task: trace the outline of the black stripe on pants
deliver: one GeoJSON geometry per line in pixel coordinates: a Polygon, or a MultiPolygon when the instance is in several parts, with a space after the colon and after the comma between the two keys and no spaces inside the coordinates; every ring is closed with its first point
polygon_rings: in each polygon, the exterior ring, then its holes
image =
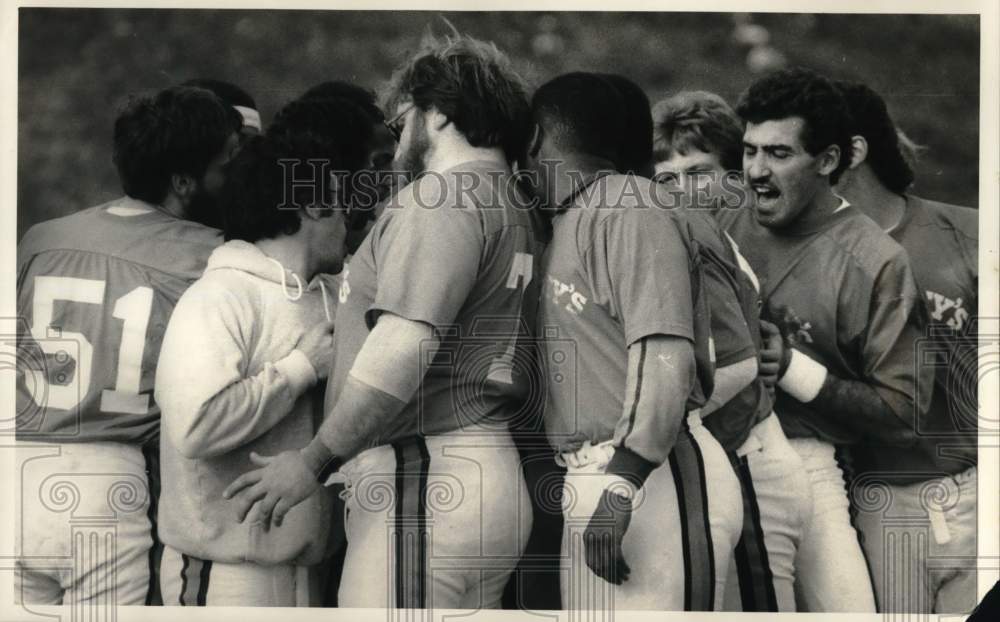
{"type": "Polygon", "coordinates": [[[393,534],[395,549],[395,566],[396,608],[424,608],[426,604],[427,535],[426,530],[426,490],[430,457],[423,437],[411,437],[392,444],[396,460],[395,483],[396,492],[395,523],[393,534]]]}
{"type": "Polygon", "coordinates": [[[740,538],[734,552],[743,612],[778,612],[778,605],[759,510],[747,456],[739,457],[731,453],[730,460],[740,481],[744,510],[744,519],[740,538]]]}

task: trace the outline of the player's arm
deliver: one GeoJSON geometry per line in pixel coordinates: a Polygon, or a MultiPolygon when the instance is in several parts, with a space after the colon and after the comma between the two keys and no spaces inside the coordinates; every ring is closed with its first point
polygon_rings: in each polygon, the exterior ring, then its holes
{"type": "Polygon", "coordinates": [[[383,313],[359,352],[335,403],[328,402],[326,408],[328,415],[312,442],[302,452],[311,471],[318,475],[326,464],[335,456],[342,461],[346,461],[370,445],[371,440],[392,423],[415,394],[439,343],[431,326],[422,322],[410,320],[391,313],[383,313]]]}
{"type": "Polygon", "coordinates": [[[778,382],[779,387],[800,402],[807,403],[820,415],[837,421],[854,434],[853,442],[876,440],[888,444],[907,445],[913,443],[915,430],[914,419],[917,412],[925,412],[930,394],[917,388],[932,386],[933,368],[919,364],[914,355],[924,321],[924,309],[920,301],[905,257],[900,255],[889,261],[875,281],[869,311],[858,320],[862,357],[861,380],[841,378],[832,374],[819,362],[800,349],[794,347],[787,358],[788,363],[778,382]]]}
{"type": "Polygon", "coordinates": [[[431,330],[451,325],[476,282],[484,242],[479,217],[474,211],[449,206],[430,209],[422,205],[410,205],[402,209],[386,227],[376,249],[375,261],[379,267],[376,299],[366,318],[372,329],[354,363],[336,404],[328,405],[328,415],[315,439],[301,451],[284,452],[272,458],[251,456],[260,469],[243,474],[224,491],[225,498],[237,497],[237,515],[242,522],[256,503],[263,523],[280,525],[286,512],[313,493],[319,484],[344,461],[366,447],[404,409],[426,373],[427,355],[439,346],[431,330]]]}
{"type": "Polygon", "coordinates": [[[714,377],[714,388],[710,396],[701,410],[703,416],[710,414],[723,406],[731,400],[741,391],[757,378],[758,370],[758,362],[755,354],[740,361],[721,367],[717,367],[714,377]]]}
{"type": "Polygon", "coordinates": [[[613,437],[614,453],[606,469],[605,487],[584,532],[585,561],[590,569],[608,582],[619,585],[629,579],[630,569],[624,557],[622,542],[631,519],[632,499],[652,471],[666,460],[675,443],[695,379],[695,358],[692,344],[694,315],[690,274],[691,257],[673,218],[657,209],[637,209],[604,220],[597,240],[580,242],[590,244],[583,261],[597,291],[609,293],[613,309],[623,325],[628,356],[625,397],[613,437]]]}
{"type": "Polygon", "coordinates": [[[640,487],[650,472],[667,459],[685,415],[686,402],[695,380],[692,340],[694,316],[689,272],[691,259],[676,222],[670,215],[656,209],[633,209],[602,222],[604,239],[593,242],[584,260],[597,288],[608,288],[615,310],[623,325],[629,360],[625,398],[614,435],[615,454],[607,471],[640,487]]]}
{"type": "Polygon", "coordinates": [[[248,358],[244,337],[250,326],[250,314],[231,293],[216,289],[200,288],[196,285],[182,297],[171,316],[160,353],[155,384],[155,397],[162,411],[161,425],[170,442],[187,458],[208,458],[229,452],[264,434],[290,413],[298,397],[317,382],[317,373],[304,353],[296,348],[280,360],[266,364],[259,373],[247,376],[243,374],[248,358]]]}
{"type": "Polygon", "coordinates": [[[739,289],[724,266],[703,255],[703,286],[710,304],[712,339],[716,356],[716,367],[713,390],[701,410],[703,416],[710,414],[730,401],[743,389],[755,380],[758,372],[757,349],[741,305],[739,289]]]}

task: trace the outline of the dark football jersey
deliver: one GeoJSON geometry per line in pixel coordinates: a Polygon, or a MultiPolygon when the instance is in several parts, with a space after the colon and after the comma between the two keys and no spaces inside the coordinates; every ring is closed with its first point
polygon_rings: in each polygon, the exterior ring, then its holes
{"type": "Polygon", "coordinates": [[[390,202],[342,274],[334,340],[335,354],[327,389],[327,404],[335,403],[356,357],[380,313],[386,312],[433,326],[441,337],[440,347],[414,397],[394,423],[381,432],[373,444],[384,444],[414,434],[441,434],[479,423],[508,423],[523,412],[532,392],[538,392],[540,379],[532,330],[539,289],[541,245],[531,210],[516,189],[508,169],[503,163],[481,161],[461,164],[445,172],[425,175],[402,189],[390,202]]]}
{"type": "Polygon", "coordinates": [[[888,232],[907,252],[919,293],[927,307],[929,323],[917,345],[917,359],[921,365],[933,367],[934,384],[917,387],[924,392],[933,392],[928,410],[916,420],[921,452],[891,447],[859,447],[854,450],[856,466],[859,470],[890,471],[897,469],[927,473],[940,472],[957,473],[977,463],[978,381],[978,328],[976,320],[978,305],[978,212],[973,209],[931,201],[908,194],[904,214],[899,224],[888,232]]]}
{"type": "Polygon", "coordinates": [[[161,342],[171,311],[184,290],[201,275],[210,253],[223,241],[219,231],[169,216],[143,202],[124,198],[33,226],[18,245],[17,307],[19,316],[25,320],[28,334],[18,336],[22,352],[17,394],[17,438],[59,442],[113,441],[142,444],[157,434],[160,412],[153,399],[153,382],[161,342]]]}
{"type": "Polygon", "coordinates": [[[701,407],[714,370],[709,353],[709,312],[701,277],[698,248],[688,223],[650,197],[657,187],[647,179],[613,174],[596,180],[565,209],[552,218],[552,238],[546,250],[544,262],[544,289],[539,308],[539,329],[544,335],[546,349],[545,364],[548,391],[544,417],[549,443],[559,451],[573,451],[586,441],[595,443],[612,440],[655,462],[664,460],[672,443],[660,433],[668,426],[664,420],[638,420],[633,413],[625,413],[628,346],[648,336],[663,335],[690,339],[696,348],[696,378],[692,378],[693,394],[688,401],[688,409],[701,407]]]}
{"type": "MultiPolygon", "coordinates": [[[[680,210],[692,224],[692,231],[702,251],[703,282],[711,311],[711,328],[716,367],[721,368],[751,358],[756,358],[761,344],[759,325],[760,299],[748,266],[744,269],[741,264],[746,264],[729,236],[723,232],[711,213],[702,209],[680,210]]],[[[745,442],[752,428],[770,414],[772,406],[770,397],[761,380],[756,379],[718,409],[705,417],[704,424],[727,451],[735,451],[745,442]]]]}
{"type": "MultiPolygon", "coordinates": [[[[791,234],[759,225],[752,209],[722,210],[719,217],[758,276],[764,308],[762,316],[778,322],[787,317],[795,318],[797,348],[825,366],[834,376],[868,383],[912,432],[917,413],[926,407],[926,392],[915,396],[918,383],[930,380],[929,370],[914,368],[914,346],[922,331],[924,308],[917,291],[904,249],[857,209],[845,204],[812,231],[791,234]]],[[[810,405],[799,402],[778,388],[774,408],[788,437],[816,437],[835,444],[853,444],[870,437],[827,417],[810,405]]]]}

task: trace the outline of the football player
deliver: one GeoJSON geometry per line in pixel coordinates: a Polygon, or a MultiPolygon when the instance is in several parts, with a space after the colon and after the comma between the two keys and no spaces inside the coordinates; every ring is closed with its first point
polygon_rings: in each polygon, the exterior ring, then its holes
{"type": "Polygon", "coordinates": [[[163,493],[171,501],[160,510],[161,535],[166,547],[161,571],[165,604],[251,606],[306,606],[319,600],[309,586],[309,567],[322,562],[327,544],[332,500],[325,487],[288,513],[282,529],[269,529],[269,523],[237,521],[231,505],[220,494],[235,476],[252,465],[249,456],[254,450],[265,453],[303,447],[318,428],[313,419],[323,400],[319,381],[325,378],[333,351],[333,293],[328,295],[324,274],[340,272],[346,251],[347,207],[353,198],[316,169],[318,162],[328,163],[329,170],[354,171],[367,165],[367,151],[356,147],[371,142],[374,127],[361,108],[343,99],[293,101],[277,114],[266,136],[249,142],[231,165],[226,202],[226,243],[211,255],[204,275],[180,299],[168,326],[157,371],[156,394],[163,413],[161,442],[163,493]],[[299,170],[290,196],[286,196],[288,178],[282,162],[315,168],[311,177],[299,170]]]}
{"type": "Polygon", "coordinates": [[[22,456],[39,456],[40,446],[58,448],[57,454],[23,463],[16,593],[23,602],[43,604],[111,602],[118,605],[151,603],[155,592],[151,587],[155,530],[143,448],[158,434],[159,408],[153,398],[153,380],[160,344],[170,313],[184,290],[200,275],[212,250],[222,242],[218,231],[193,221],[211,210],[224,181],[224,166],[239,146],[228,108],[217,96],[201,88],[171,87],[154,96],[134,98],[114,123],[114,159],[126,197],[33,227],[18,245],[18,312],[30,325],[30,335],[23,335],[23,346],[36,354],[18,383],[17,445],[22,456]],[[114,546],[94,548],[73,541],[103,537],[70,520],[78,516],[107,517],[114,528],[114,546]],[[60,501],[65,485],[77,491],[71,513],[60,501]],[[53,568],[52,558],[68,559],[64,566],[53,568]]]}
{"type": "Polygon", "coordinates": [[[915,176],[905,157],[894,123],[881,96],[863,83],[838,83],[852,113],[852,160],[835,190],[876,222],[906,249],[920,295],[928,309],[930,324],[921,346],[934,362],[934,383],[917,389],[933,392],[929,409],[918,418],[919,451],[871,442],[851,447],[858,481],[852,497],[859,509],[858,520],[881,612],[966,613],[976,604],[976,564],[959,567],[951,560],[949,572],[932,571],[929,561],[937,556],[956,560],[976,559],[977,495],[978,340],[975,316],[978,305],[978,218],[976,210],[920,198],[908,192],[915,176]],[[867,500],[882,498],[888,485],[888,505],[875,507],[867,500]],[[923,550],[897,548],[906,537],[923,550]],[[891,524],[893,515],[910,517],[904,524],[891,524]]]}
{"type": "Polygon", "coordinates": [[[595,74],[577,73],[560,76],[539,88],[532,100],[534,131],[524,159],[541,206],[551,214],[553,237],[546,251],[543,276],[545,285],[539,311],[539,330],[544,332],[548,383],[545,425],[549,440],[568,470],[563,489],[564,516],[563,557],[570,563],[561,585],[563,606],[574,610],[613,607],[617,609],[710,610],[716,605],[716,564],[732,550],[740,520],[733,519],[732,542],[713,542],[713,507],[705,486],[714,486],[724,498],[738,499],[739,486],[720,446],[702,426],[699,411],[711,389],[713,367],[709,350],[708,310],[700,283],[697,249],[684,222],[657,204],[658,185],[646,178],[616,174],[627,117],[624,99],[611,82],[595,74]]]}
{"type": "Polygon", "coordinates": [[[765,316],[781,329],[777,339],[784,347],[778,372],[775,410],[812,483],[813,513],[797,552],[795,563],[798,604],[811,612],[874,612],[875,604],[867,567],[851,520],[843,470],[838,462],[837,446],[872,441],[905,445],[913,443],[913,414],[923,406],[916,388],[927,373],[913,367],[914,340],[920,335],[921,302],[903,249],[859,211],[831,191],[850,160],[849,112],[841,94],[829,80],[806,69],[787,69],[759,79],[742,95],[737,111],[745,122],[743,172],[755,195],[753,209],[721,210],[719,215],[759,278],[765,316]]]}
{"type": "MultiPolygon", "coordinates": [[[[761,378],[756,380],[719,408],[717,414],[705,418],[705,424],[727,451],[739,477],[743,492],[744,522],[726,584],[726,609],[732,611],[795,611],[794,584],[794,557],[811,510],[811,489],[801,461],[788,442],[772,409],[773,402],[761,378]]],[[[656,104],[653,110],[655,171],[660,176],[676,178],[693,196],[694,206],[704,203],[709,210],[697,209],[693,211],[714,213],[731,200],[736,206],[748,190],[741,184],[742,122],[720,96],[702,91],[684,91],[656,104]]],[[[740,285],[742,317],[746,319],[754,339],[754,361],[760,348],[758,280],[728,234],[723,234],[738,268],[732,276],[740,285]]],[[[718,387],[725,368],[741,354],[738,348],[728,347],[720,336],[728,333],[717,327],[720,305],[712,299],[713,335],[717,353],[716,389],[711,401],[722,402],[718,387]],[[727,358],[727,349],[734,354],[727,358]]]]}
{"type": "Polygon", "coordinates": [[[238,478],[225,493],[237,496],[243,515],[256,503],[257,516],[280,525],[289,509],[310,495],[338,467],[348,483],[347,555],[339,593],[340,607],[493,608],[499,605],[504,586],[522,551],[530,529],[530,507],[517,452],[506,427],[537,382],[521,365],[538,294],[537,245],[530,213],[512,181],[504,148],[527,118],[526,87],[505,56],[491,44],[456,35],[428,45],[395,73],[385,93],[389,127],[399,139],[395,165],[423,174],[397,193],[351,260],[340,290],[333,365],[328,383],[326,421],[308,447],[272,457],[252,456],[260,468],[238,478]]]}

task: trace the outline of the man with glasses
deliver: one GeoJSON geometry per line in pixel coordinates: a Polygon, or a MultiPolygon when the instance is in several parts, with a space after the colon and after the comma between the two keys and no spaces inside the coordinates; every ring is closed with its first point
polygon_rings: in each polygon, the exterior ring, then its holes
{"type": "Polygon", "coordinates": [[[395,166],[422,175],[400,190],[353,257],[342,282],[337,313],[333,363],[328,381],[326,420],[308,447],[257,461],[263,468],[244,474],[225,492],[238,497],[241,516],[256,503],[258,515],[278,528],[289,509],[307,497],[339,466],[348,484],[348,549],[338,601],[344,607],[453,608],[497,608],[505,585],[525,546],[531,521],[528,493],[507,424],[523,412],[537,383],[525,344],[538,295],[538,245],[527,204],[512,182],[505,152],[515,141],[528,109],[524,83],[494,46],[457,34],[424,50],[395,73],[386,93],[387,108],[396,110],[387,125],[399,138],[395,166]]]}

